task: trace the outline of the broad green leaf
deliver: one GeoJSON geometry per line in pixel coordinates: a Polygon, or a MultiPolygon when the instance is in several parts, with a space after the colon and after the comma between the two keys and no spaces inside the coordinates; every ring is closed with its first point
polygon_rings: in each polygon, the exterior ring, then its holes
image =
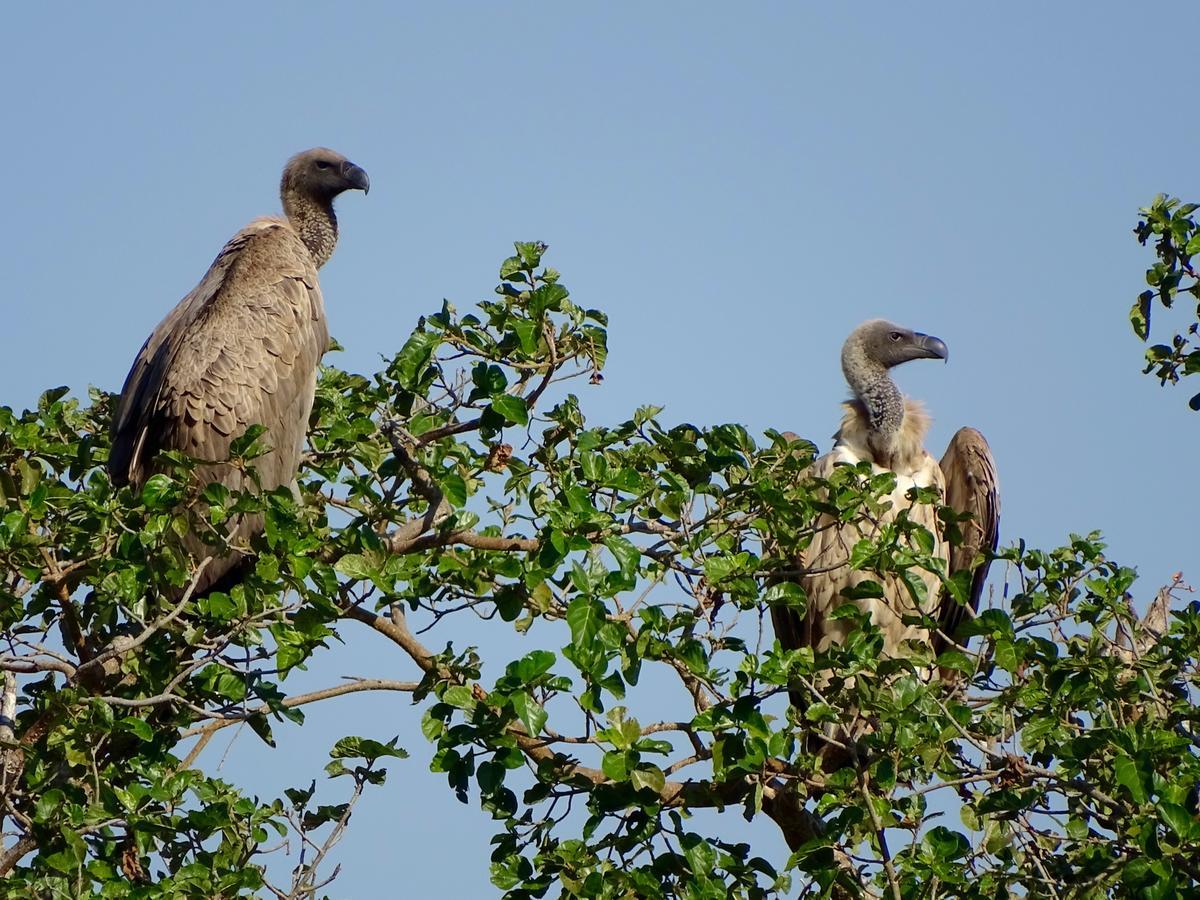
{"type": "Polygon", "coordinates": [[[465,480],[459,475],[455,473],[442,473],[439,477],[439,485],[447,502],[454,508],[460,508],[465,505],[467,498],[467,486],[465,480]]]}
{"type": "Polygon", "coordinates": [[[496,394],[491,399],[491,408],[503,417],[507,422],[519,425],[527,425],[529,420],[528,406],[524,399],[510,394],[496,394]]]}
{"type": "Polygon", "coordinates": [[[1151,311],[1151,305],[1154,295],[1152,291],[1143,291],[1138,297],[1129,312],[1130,323],[1136,336],[1143,341],[1148,340],[1151,311]]]}
{"type": "Polygon", "coordinates": [[[411,335],[395,359],[396,378],[400,385],[409,390],[416,390],[419,386],[419,378],[432,358],[434,351],[442,341],[442,334],[430,331],[415,331],[411,335]]]}
{"type": "Polygon", "coordinates": [[[365,759],[370,763],[380,758],[387,757],[403,759],[408,757],[407,751],[397,745],[398,737],[394,737],[386,743],[362,737],[350,736],[338,740],[330,752],[331,758],[337,759],[356,758],[360,757],[365,759]]]}
{"type": "Polygon", "coordinates": [[[1160,801],[1157,806],[1159,812],[1162,819],[1181,840],[1189,840],[1199,831],[1192,816],[1182,807],[1176,804],[1165,801],[1160,801]]]}
{"type": "Polygon", "coordinates": [[[571,632],[572,644],[578,646],[584,646],[589,645],[599,632],[601,625],[606,619],[605,609],[599,601],[585,597],[576,597],[568,606],[566,617],[571,632]]]}
{"type": "Polygon", "coordinates": [[[526,692],[518,692],[511,697],[514,710],[529,734],[536,736],[540,733],[547,719],[547,715],[543,707],[526,692]]]}
{"type": "Polygon", "coordinates": [[[378,567],[361,554],[347,554],[338,559],[334,566],[335,570],[346,577],[357,580],[368,580],[378,573],[378,567]]]}
{"type": "Polygon", "coordinates": [[[616,559],[622,575],[628,578],[636,577],[640,560],[640,552],[636,546],[626,538],[619,536],[613,536],[605,539],[604,544],[616,559]]]}
{"type": "Polygon", "coordinates": [[[629,765],[628,754],[622,750],[607,751],[603,756],[601,768],[605,775],[615,781],[623,781],[629,778],[629,765]]]}
{"type": "Polygon", "coordinates": [[[642,764],[630,773],[630,780],[634,787],[638,789],[647,788],[655,792],[661,792],[665,786],[665,775],[659,767],[651,764],[642,764]]]}
{"type": "Polygon", "coordinates": [[[171,508],[182,499],[182,487],[168,475],[160,473],[151,476],[144,485],[141,496],[144,504],[150,509],[163,510],[171,508]]]}
{"type": "Polygon", "coordinates": [[[516,669],[516,673],[521,680],[527,683],[532,681],[550,670],[556,660],[555,654],[545,650],[536,650],[529,653],[518,662],[516,669]]]}
{"type": "Polygon", "coordinates": [[[1145,789],[1136,763],[1132,758],[1123,755],[1118,757],[1113,761],[1114,774],[1117,782],[1128,790],[1130,794],[1136,802],[1143,803],[1146,799],[1145,789]]]}
{"type": "Polygon", "coordinates": [[[142,740],[148,742],[154,740],[154,732],[150,724],[143,719],[135,716],[131,716],[118,720],[117,725],[123,730],[135,735],[142,740]]]}

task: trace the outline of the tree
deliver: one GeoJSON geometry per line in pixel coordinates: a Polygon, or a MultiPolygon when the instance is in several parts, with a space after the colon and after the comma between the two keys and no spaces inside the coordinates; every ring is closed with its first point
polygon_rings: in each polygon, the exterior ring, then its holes
{"type": "MultiPolygon", "coordinates": [[[[1146,350],[1146,373],[1154,372],[1162,384],[1175,383],[1200,371],[1200,276],[1193,266],[1192,259],[1200,250],[1200,232],[1193,217],[1200,204],[1186,203],[1159,193],[1148,208],[1140,210],[1142,217],[1134,230],[1139,242],[1144,245],[1153,240],[1157,261],[1147,270],[1146,279],[1149,289],[1140,293],[1129,313],[1131,324],[1138,337],[1145,341],[1149,339],[1152,306],[1156,297],[1164,309],[1170,309],[1181,294],[1191,295],[1197,302],[1195,318],[1184,331],[1174,334],[1168,344],[1154,344],[1146,350]]],[[[1195,394],[1188,403],[1193,410],[1200,410],[1200,394],[1195,394]]]]}
{"type": "MultiPolygon", "coordinates": [[[[1200,779],[1195,703],[1200,614],[1180,604],[1182,580],[1163,589],[1139,618],[1130,593],[1135,572],[1106,558],[1099,535],[1076,536],[1049,552],[1016,544],[999,554],[1007,586],[967,627],[974,645],[944,652],[937,663],[961,674],[954,683],[921,679],[931,655],[881,660],[879,633],[861,620],[848,643],[822,654],[780,650],[767,623],[770,604],[804,604],[792,561],[822,511],[846,518],[869,515],[890,478],[847,467],[817,484],[805,476],[814,446],[771,432],[757,440],[739,425],[665,425],[660,409],[640,408],[615,427],[589,423],[567,379],[598,381],[606,358],[605,315],[575,305],[538,243],[521,243],[501,267],[497,296],[464,315],[448,303],[424,319],[385,369],[370,376],[323,371],[300,489],[259,495],[194,484],[181,457],[137,494],[114,490],[103,470],[111,398],[94,390],[86,407],[57,388],[23,415],[0,409],[0,601],[3,617],[4,885],[9,896],[315,896],[334,873],[325,863],[363,790],[386,777],[382,762],[405,753],[384,735],[339,739],[327,772],[347,785],[338,803],[317,802],[315,780],[268,804],[197,769],[198,750],[223,727],[244,722],[269,743],[272,723],[353,690],[411,693],[452,793],[493,817],[492,880],[505,897],[668,897],[1101,895],[1172,896],[1200,884],[1200,829],[1191,792],[1200,779]],[[184,558],[176,539],[197,501],[215,524],[246,510],[266,514],[252,574],[229,592],[196,597],[187,588],[207,561],[184,558]],[[301,696],[286,693],[287,674],[319,655],[332,638],[385,641],[412,673],[410,681],[358,681],[301,696]],[[793,852],[770,860],[697,824],[702,809],[774,821],[793,852]],[[805,736],[849,711],[872,717],[853,766],[826,773],[805,736]],[[492,635],[505,628],[526,633],[538,648],[512,661],[458,639],[455,624],[474,614],[492,635]],[[261,856],[273,839],[291,832],[305,850],[289,884],[267,884],[261,856]],[[789,688],[809,697],[802,720],[786,701],[789,688]]],[[[873,571],[939,571],[926,534],[904,522],[854,549],[853,564],[873,571]]],[[[235,448],[235,463],[250,467],[263,448],[253,428],[235,448]]]]}

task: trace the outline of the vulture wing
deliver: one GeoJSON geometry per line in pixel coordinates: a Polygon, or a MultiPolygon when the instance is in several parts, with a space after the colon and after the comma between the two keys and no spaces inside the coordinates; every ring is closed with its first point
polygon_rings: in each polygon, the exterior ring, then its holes
{"type": "MultiPolygon", "coordinates": [[[[287,222],[264,218],[251,224],[226,244],[197,287],[168,314],[143,345],[126,380],[114,420],[109,468],[115,483],[139,486],[152,474],[155,457],[160,450],[174,450],[214,463],[200,468],[200,482],[219,481],[234,489],[243,487],[240,472],[219,462],[228,458],[230,443],[253,424],[264,425],[271,452],[255,461],[261,487],[268,490],[289,483],[295,478],[313,401],[318,362],[329,341],[316,268],[308,250],[287,222]]],[[[210,564],[200,591],[237,563],[233,557],[210,564]]],[[[255,525],[246,522],[239,530],[248,533],[255,525]]]]}
{"type": "Polygon", "coordinates": [[[155,454],[162,449],[180,450],[199,459],[220,460],[227,456],[230,442],[253,424],[266,425],[274,452],[257,463],[265,487],[288,483],[294,475],[311,408],[317,364],[329,341],[317,273],[307,249],[286,223],[262,219],[246,228],[226,244],[198,286],[169,313],[143,345],[125,382],[115,419],[110,466],[115,481],[140,485],[149,476],[155,454]]]}
{"type": "MultiPolygon", "coordinates": [[[[976,568],[975,561],[979,555],[994,552],[998,543],[1000,506],[995,462],[987,442],[978,430],[964,426],[955,435],[939,464],[946,481],[945,503],[959,513],[969,513],[972,518],[961,523],[962,543],[949,549],[948,571],[950,575],[966,570],[973,571],[968,603],[972,611],[977,610],[990,563],[986,558],[976,568]]],[[[943,592],[938,615],[942,632],[953,638],[965,614],[964,607],[947,593],[943,592]]],[[[946,648],[947,641],[939,635],[934,635],[934,651],[940,653],[946,648]]]]}

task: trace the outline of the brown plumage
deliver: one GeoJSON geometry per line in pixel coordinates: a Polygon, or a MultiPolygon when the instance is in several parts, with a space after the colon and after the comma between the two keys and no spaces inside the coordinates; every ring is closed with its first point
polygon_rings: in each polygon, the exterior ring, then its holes
{"type": "MultiPolygon", "coordinates": [[[[988,445],[982,434],[974,428],[963,427],[954,435],[939,465],[946,482],[945,504],[960,513],[969,513],[972,518],[959,524],[961,541],[949,547],[948,570],[950,574],[964,571],[972,571],[967,604],[972,611],[977,611],[990,563],[987,554],[994,553],[998,543],[1000,506],[995,462],[988,445]],[[983,562],[972,570],[975,558],[985,555],[983,562]]],[[[941,653],[948,645],[947,637],[953,639],[966,615],[966,608],[947,594],[943,594],[938,617],[940,628],[933,640],[935,653],[941,653]]]]}
{"type": "MultiPolygon", "coordinates": [[[[337,223],[332,204],[337,194],[350,189],[369,190],[366,172],[332,150],[317,148],[295,155],[284,168],[280,190],[285,217],[257,219],[234,236],[223,248],[198,285],[156,327],[139,352],[124,383],[113,420],[109,470],[115,484],[141,487],[156,470],[159,451],[174,450],[208,462],[197,470],[198,483],[220,482],[232,489],[246,488],[242,473],[227,463],[231,441],[255,424],[264,425],[271,452],[253,461],[263,491],[292,483],[297,472],[314,396],[318,363],[329,342],[317,271],[331,256],[337,241],[337,223]]],[[[234,552],[211,561],[196,586],[198,592],[211,588],[236,567],[242,555],[234,552]]],[[[259,517],[246,517],[228,532],[230,543],[241,546],[262,527],[259,517]]],[[[186,549],[198,558],[214,553],[208,544],[194,533],[184,540],[186,549]]]]}
{"type": "Polygon", "coordinates": [[[809,645],[818,652],[846,639],[850,625],[846,619],[830,619],[830,614],[844,603],[855,602],[882,632],[886,655],[901,656],[905,640],[931,641],[937,653],[946,648],[947,639],[902,619],[922,613],[937,619],[940,631],[953,638],[966,609],[944,590],[936,573],[919,572],[925,596],[919,605],[897,575],[852,569],[848,563],[853,546],[905,509],[910,520],[926,528],[934,538],[933,555],[947,562],[948,572],[972,571],[969,607],[977,609],[989,563],[974,564],[979,554],[994,551],[998,539],[999,501],[994,461],[983,435],[970,427],[958,431],[940,465],[923,447],[930,420],[921,405],[903,397],[888,373],[892,367],[913,359],[948,357],[943,341],[876,319],[855,328],[843,347],[842,369],[855,397],[849,402],[832,450],[813,464],[812,475],[828,479],[836,466],[869,461],[875,472],[893,471],[897,488],[883,500],[891,506],[877,520],[840,523],[826,515],[817,522],[818,532],[799,560],[808,605],[803,616],[786,607],[772,607],[772,618],[778,639],[787,650],[809,645]],[[933,487],[941,493],[947,506],[974,518],[959,525],[964,540],[952,547],[933,505],[913,503],[905,495],[915,487],[933,487]],[[884,597],[847,601],[842,592],[869,579],[882,585],[884,597]]]}

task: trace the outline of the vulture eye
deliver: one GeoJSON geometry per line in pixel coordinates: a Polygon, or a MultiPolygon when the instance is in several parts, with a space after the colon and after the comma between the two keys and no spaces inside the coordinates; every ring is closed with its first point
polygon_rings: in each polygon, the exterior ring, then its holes
{"type": "Polygon", "coordinates": [[[902,339],[902,335],[899,331],[894,331],[889,334],[890,341],[897,342],[902,339]]]}
{"type": "Polygon", "coordinates": [[[332,165],[326,161],[317,161],[316,164],[317,168],[322,170],[329,169],[332,165]]]}

